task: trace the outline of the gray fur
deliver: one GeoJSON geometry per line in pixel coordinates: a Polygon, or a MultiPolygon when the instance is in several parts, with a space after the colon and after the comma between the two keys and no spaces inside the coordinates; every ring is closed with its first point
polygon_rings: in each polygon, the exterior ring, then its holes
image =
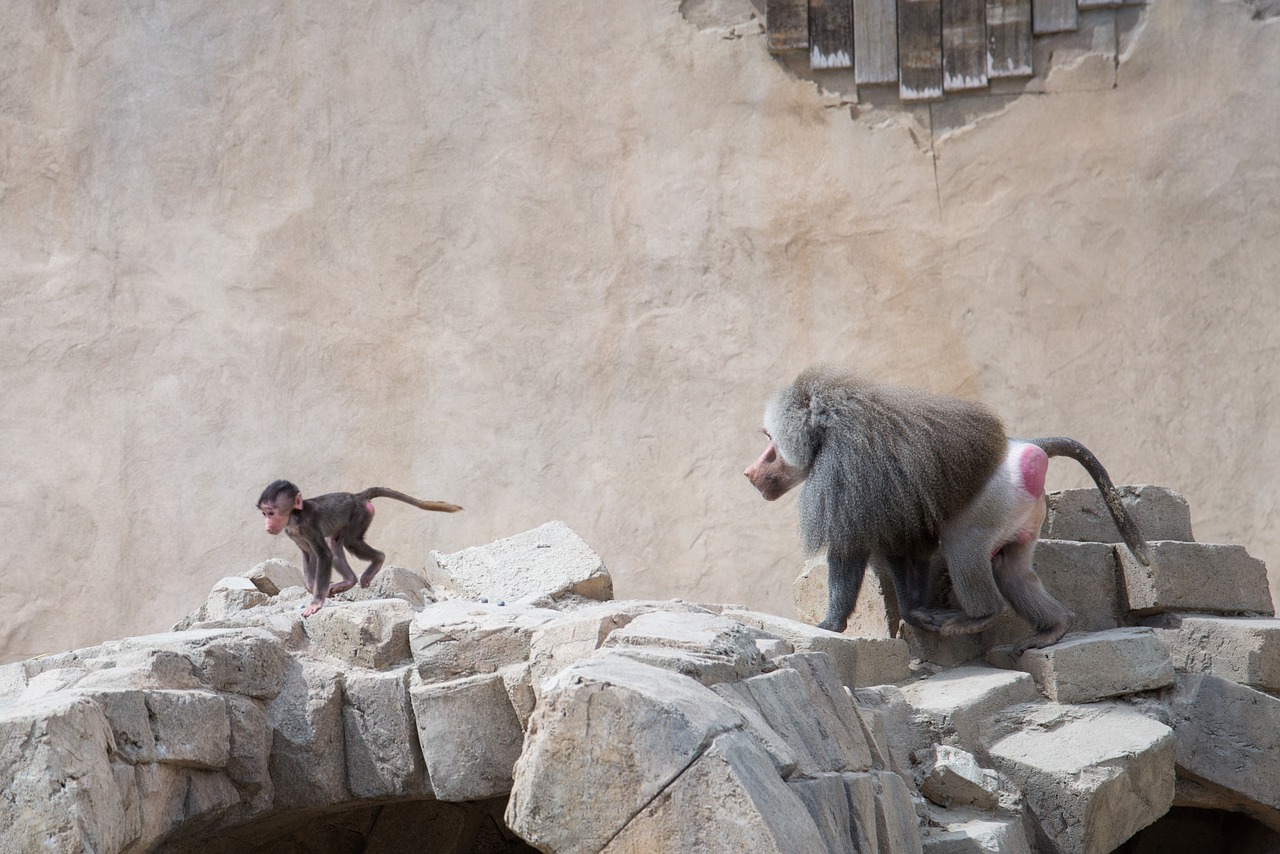
{"type": "Polygon", "coordinates": [[[811,551],[834,544],[847,552],[925,556],[936,547],[942,523],[969,504],[1004,458],[1007,438],[998,416],[981,404],[907,388],[873,383],[833,367],[819,366],[805,370],[792,384],[775,395],[766,409],[765,426],[786,462],[808,472],[799,501],[800,529],[805,547],[811,551]]]}

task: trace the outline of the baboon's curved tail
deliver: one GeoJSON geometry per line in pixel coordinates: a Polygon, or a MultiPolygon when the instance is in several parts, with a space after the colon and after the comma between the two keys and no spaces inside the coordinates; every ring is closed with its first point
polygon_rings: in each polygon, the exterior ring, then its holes
{"type": "Polygon", "coordinates": [[[1126,545],[1143,566],[1149,566],[1151,562],[1149,548],[1136,524],[1123,505],[1120,495],[1107,472],[1095,455],[1079,442],[1068,437],[1050,437],[1025,440],[1039,447],[1050,457],[1065,456],[1074,459],[1086,470],[1094,481],[1126,545]]]}
{"type": "Polygon", "coordinates": [[[394,499],[428,511],[445,512],[458,512],[464,508],[451,503],[439,501],[426,501],[414,498],[398,491],[382,487],[371,487],[358,494],[357,498],[362,501],[366,501],[376,498],[385,497],[394,499]]]}

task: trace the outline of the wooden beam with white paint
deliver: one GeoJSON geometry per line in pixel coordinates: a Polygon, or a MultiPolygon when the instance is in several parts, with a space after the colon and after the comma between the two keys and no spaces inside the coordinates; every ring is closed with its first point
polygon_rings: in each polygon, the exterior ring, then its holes
{"type": "Polygon", "coordinates": [[[941,0],[898,0],[899,98],[905,102],[935,101],[943,98],[942,37],[941,0]]]}
{"type": "Polygon", "coordinates": [[[988,86],[986,20],[986,0],[942,0],[941,12],[942,16],[943,87],[945,92],[959,92],[984,89],[988,86]]]}
{"type": "Polygon", "coordinates": [[[990,79],[1026,77],[1033,75],[1033,61],[1031,15],[1031,0],[987,0],[986,17],[987,43],[987,72],[990,79]]]}
{"type": "Polygon", "coordinates": [[[816,70],[848,69],[853,67],[853,12],[851,0],[808,0],[810,68],[816,70]]]}

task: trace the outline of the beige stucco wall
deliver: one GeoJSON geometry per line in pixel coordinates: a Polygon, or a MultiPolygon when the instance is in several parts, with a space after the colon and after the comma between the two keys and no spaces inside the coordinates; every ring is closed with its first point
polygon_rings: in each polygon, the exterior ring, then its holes
{"type": "MultiPolygon", "coordinates": [[[[288,476],[310,492],[384,485],[465,505],[466,513],[441,517],[384,500],[370,538],[396,564],[421,567],[430,548],[452,551],[562,518],[605,557],[620,596],[732,601],[790,614],[790,586],[800,563],[792,502],[763,503],[739,473],[759,450],[758,418],[767,394],[814,358],[850,362],[882,377],[978,397],[1001,410],[1016,435],[1071,434],[1095,449],[1120,482],[1156,482],[1185,492],[1201,540],[1236,542],[1280,566],[1277,364],[1280,341],[1280,27],[1238,0],[1155,0],[1141,23],[1120,28],[1121,62],[1062,49],[1053,72],[1019,95],[903,110],[881,96],[851,107],[767,55],[760,35],[731,38],[717,23],[738,13],[733,0],[699,4],[687,18],[672,1],[410,2],[16,1],[0,5],[0,378],[4,389],[0,657],[6,660],[164,627],[201,601],[213,581],[294,548],[263,533],[253,502],[267,480],[288,476]]],[[[1050,486],[1083,485],[1070,462],[1055,463],[1050,486]]]]}

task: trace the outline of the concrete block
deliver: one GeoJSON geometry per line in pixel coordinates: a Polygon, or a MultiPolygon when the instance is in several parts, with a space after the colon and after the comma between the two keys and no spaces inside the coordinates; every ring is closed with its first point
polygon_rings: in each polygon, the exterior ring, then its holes
{"type": "Polygon", "coordinates": [[[1031,674],[1041,692],[1049,699],[1061,703],[1087,703],[1111,697],[1151,690],[1171,685],[1176,677],[1168,650],[1152,630],[1145,628],[1118,628],[1089,634],[1070,634],[1057,644],[1041,649],[1029,650],[1015,660],[1008,660],[1008,648],[993,650],[987,659],[998,666],[1005,660],[1014,668],[1031,674]]]}
{"type": "Polygon", "coordinates": [[[1175,773],[1175,738],[1172,729],[1130,708],[1111,706],[1059,707],[1056,720],[1041,721],[1041,726],[1028,727],[999,739],[988,748],[994,767],[1022,789],[1030,810],[1057,851],[1085,854],[1110,852],[1142,828],[1166,814],[1173,801],[1175,773]]]}
{"type": "Polygon", "coordinates": [[[446,801],[465,801],[498,796],[511,791],[513,766],[520,754],[523,738],[521,725],[509,698],[501,675],[494,673],[440,683],[423,683],[416,678],[409,688],[419,741],[436,798],[446,801]]]}
{"type": "Polygon", "coordinates": [[[594,653],[605,641],[612,632],[625,626],[642,614],[658,611],[678,613],[707,614],[712,613],[706,608],[674,600],[655,602],[628,600],[588,604],[568,612],[543,611],[549,618],[535,627],[530,635],[528,653],[529,679],[536,694],[544,681],[569,665],[594,653]]]}
{"type": "Polygon", "coordinates": [[[968,809],[953,810],[929,810],[929,825],[922,835],[923,854],[1033,854],[1021,818],[968,809]]]}
{"type": "Polygon", "coordinates": [[[210,769],[225,768],[228,762],[231,733],[227,701],[219,695],[201,691],[146,691],[145,700],[154,740],[154,758],[156,762],[210,769]]]}
{"type": "Polygon", "coordinates": [[[527,661],[530,655],[530,645],[536,630],[564,616],[561,612],[520,603],[505,605],[454,600],[429,604],[414,617],[409,627],[409,644],[420,678],[426,681],[447,681],[480,673],[491,673],[508,666],[527,661]]]}
{"type": "MultiPolygon", "coordinates": [[[[1081,632],[1101,631],[1124,625],[1122,608],[1117,588],[1118,569],[1115,556],[1116,547],[1102,543],[1055,540],[1041,540],[1036,547],[1033,567],[1047,591],[1076,614],[1071,630],[1081,632]]],[[[1021,618],[1009,611],[981,636],[984,649],[1021,642],[1032,633],[1031,627],[1021,618]]]]}
{"type": "Polygon", "coordinates": [[[269,559],[246,571],[243,576],[251,581],[259,591],[268,596],[276,596],[283,590],[289,587],[304,587],[304,577],[301,569],[283,559],[269,559]]]}
{"type": "Polygon", "coordinates": [[[643,662],[672,669],[710,685],[720,682],[735,681],[761,673],[767,667],[767,661],[755,644],[755,635],[739,622],[713,614],[679,613],[658,611],[639,615],[624,627],[616,629],[609,634],[601,649],[607,652],[631,656],[643,662]]]}
{"type": "Polygon", "coordinates": [[[810,625],[764,613],[737,609],[724,611],[723,616],[771,634],[788,642],[796,652],[822,652],[829,656],[843,683],[852,689],[865,686],[898,682],[910,678],[910,650],[905,640],[886,637],[860,637],[826,631],[810,625]]]}
{"type": "Polygon", "coordinates": [[[958,668],[901,686],[901,695],[915,712],[927,722],[935,739],[972,749],[981,743],[989,721],[1007,707],[1036,700],[1039,696],[1033,678],[1027,674],[978,665],[958,668]]]}
{"type": "Polygon", "coordinates": [[[204,683],[217,690],[241,694],[261,699],[270,699],[276,696],[284,679],[288,653],[279,639],[268,631],[252,628],[237,629],[200,629],[128,638],[119,642],[121,651],[153,651],[177,655],[186,659],[195,675],[204,683]]]}
{"type": "Polygon", "coordinates": [[[494,602],[546,595],[553,596],[571,594],[602,601],[613,598],[611,578],[603,562],[578,535],[561,521],[547,523],[530,531],[451,554],[432,551],[426,569],[427,580],[434,586],[445,587],[472,597],[485,597],[494,602]]]}
{"type": "Polygon", "coordinates": [[[266,710],[272,729],[270,776],[275,785],[275,807],[281,810],[324,806],[347,799],[345,743],[342,718],[342,673],[317,661],[300,658],[292,661],[286,670],[279,692],[266,710]]]}
{"type": "Polygon", "coordinates": [[[1182,614],[1163,614],[1143,619],[1145,624],[1151,626],[1169,651],[1175,668],[1186,673],[1207,673],[1262,690],[1273,692],[1280,691],[1280,619],[1269,617],[1222,617],[1182,614]]]}
{"type": "MultiPolygon", "coordinates": [[[[600,851],[642,811],[661,805],[658,796],[687,771],[719,736],[745,726],[742,716],[712,690],[679,674],[616,657],[578,661],[547,681],[529,724],[529,745],[519,755],[506,814],[506,825],[539,850],[600,851]]],[[[770,758],[760,750],[768,774],[778,777],[770,758]]]]}
{"type": "Polygon", "coordinates": [[[1149,544],[1152,552],[1152,565],[1143,567],[1126,549],[1118,548],[1129,609],[1137,615],[1174,611],[1199,611],[1223,614],[1274,614],[1264,563],[1250,556],[1242,546],[1188,543],[1173,541],[1154,541],[1149,544]]]}
{"type": "Polygon", "coordinates": [[[970,752],[951,746],[936,743],[920,784],[921,794],[934,803],[944,807],[959,806],[972,806],[984,809],[993,809],[998,803],[998,775],[994,771],[981,768],[976,758],[970,752]]]}
{"type": "Polygon", "coordinates": [[[347,783],[353,795],[360,798],[400,798],[432,794],[409,695],[410,666],[386,672],[350,671],[344,677],[342,714],[347,758],[347,783]]]}
{"type": "Polygon", "coordinates": [[[332,603],[305,620],[304,625],[307,634],[318,648],[349,665],[376,670],[383,670],[410,662],[409,626],[416,613],[410,603],[397,598],[362,601],[332,603]]]}
{"type": "Polygon", "coordinates": [[[812,665],[812,669],[787,667],[742,681],[714,686],[716,693],[723,697],[731,698],[755,710],[795,757],[797,773],[807,776],[823,773],[866,770],[871,767],[871,754],[862,725],[851,699],[839,683],[824,656],[792,656],[796,665],[812,665]]]}
{"type": "Polygon", "coordinates": [[[1280,699],[1214,675],[1202,674],[1184,674],[1168,703],[1177,740],[1177,764],[1196,778],[1231,791],[1270,809],[1280,808],[1280,788],[1275,785],[1280,776],[1280,699]]]}
{"type": "MultiPolygon", "coordinates": [[[[899,613],[891,582],[884,578],[881,570],[872,562],[867,569],[854,611],[844,634],[865,637],[894,637],[900,621],[899,613]]],[[[792,584],[797,617],[806,624],[815,626],[825,618],[828,604],[828,571],[826,555],[822,553],[806,560],[799,575],[792,584]]]]}
{"type": "MultiPolygon", "coordinates": [[[[657,851],[744,851],[776,854],[841,852],[819,829],[801,797],[777,776],[763,749],[743,732],[723,733],[675,781],[625,825],[600,851],[604,854],[646,854],[657,851]],[[702,805],[712,803],[718,807],[708,812],[702,805]]],[[[826,823],[833,834],[849,830],[835,825],[828,815],[826,823]]],[[[579,846],[546,850],[598,850],[579,846]]]]}
{"type": "MultiPolygon", "coordinates": [[[[1047,514],[1042,529],[1042,538],[1109,543],[1123,543],[1121,536],[1096,487],[1049,492],[1047,496],[1047,514]]],[[[1125,507],[1145,540],[1167,540],[1194,541],[1189,506],[1180,494],[1164,487],[1148,485],[1118,486],[1125,507]]]]}

